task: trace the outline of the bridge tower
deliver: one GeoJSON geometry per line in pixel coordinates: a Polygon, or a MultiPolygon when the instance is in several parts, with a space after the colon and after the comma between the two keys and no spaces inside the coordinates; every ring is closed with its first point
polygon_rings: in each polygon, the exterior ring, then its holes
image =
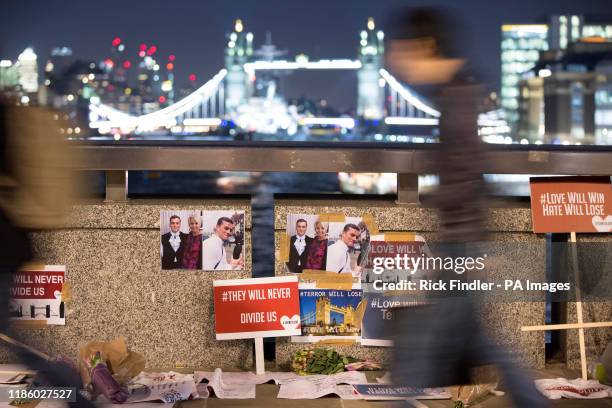
{"type": "Polygon", "coordinates": [[[345,308],[344,319],[344,325],[347,326],[356,326],[357,320],[356,311],[352,306],[348,306],[345,308]]]}
{"type": "Polygon", "coordinates": [[[374,19],[370,17],[367,24],[367,30],[361,31],[360,36],[359,59],[362,65],[357,74],[358,78],[358,92],[357,115],[365,119],[381,119],[384,115],[384,88],[379,85],[380,76],[379,71],[383,66],[384,44],[383,45],[384,35],[383,31],[375,31],[375,26],[374,19]]]}
{"type": "Polygon", "coordinates": [[[331,303],[329,298],[322,296],[316,300],[315,308],[316,312],[316,322],[317,324],[321,323],[325,325],[331,324],[330,323],[331,303]]]}
{"type": "Polygon", "coordinates": [[[247,74],[244,69],[244,64],[249,61],[253,54],[253,49],[252,44],[254,35],[250,32],[244,32],[244,28],[241,20],[237,19],[235,23],[234,30],[228,37],[228,41],[225,53],[225,67],[228,71],[225,83],[225,97],[226,111],[231,114],[237,110],[238,106],[245,104],[250,96],[250,82],[247,74]]]}

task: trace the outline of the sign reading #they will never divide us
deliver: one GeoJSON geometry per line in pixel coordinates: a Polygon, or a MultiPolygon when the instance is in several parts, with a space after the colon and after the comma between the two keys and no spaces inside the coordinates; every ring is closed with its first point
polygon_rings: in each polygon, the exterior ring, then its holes
{"type": "Polygon", "coordinates": [[[243,339],[248,338],[292,336],[301,334],[301,327],[298,286],[298,276],[287,276],[285,277],[277,277],[225,280],[217,280],[213,281],[216,336],[216,340],[243,339]]]}
{"type": "Polygon", "coordinates": [[[612,232],[612,185],[609,177],[535,177],[530,179],[532,220],[534,233],[562,233],[573,232],[606,233],[612,232]]]}
{"type": "Polygon", "coordinates": [[[10,290],[9,311],[10,319],[14,321],[37,321],[48,324],[59,325],[65,325],[65,302],[63,290],[64,289],[66,268],[62,265],[26,265],[21,269],[13,274],[10,290]]]}

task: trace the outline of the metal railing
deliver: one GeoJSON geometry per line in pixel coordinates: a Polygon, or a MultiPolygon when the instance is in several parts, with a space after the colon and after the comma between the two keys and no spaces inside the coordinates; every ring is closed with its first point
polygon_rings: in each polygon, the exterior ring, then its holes
{"type": "MultiPolygon", "coordinates": [[[[398,174],[398,203],[418,203],[418,175],[436,173],[435,144],[403,144],[343,142],[317,143],[307,142],[187,142],[165,141],[159,142],[125,141],[121,142],[82,142],[72,147],[78,151],[80,159],[76,167],[81,170],[106,170],[106,199],[112,201],[121,201],[127,199],[127,172],[143,170],[162,171],[241,171],[264,172],[369,172],[398,174]]],[[[483,173],[493,174],[584,175],[612,175],[612,146],[502,145],[489,145],[489,158],[487,167],[481,169],[483,173]]]]}

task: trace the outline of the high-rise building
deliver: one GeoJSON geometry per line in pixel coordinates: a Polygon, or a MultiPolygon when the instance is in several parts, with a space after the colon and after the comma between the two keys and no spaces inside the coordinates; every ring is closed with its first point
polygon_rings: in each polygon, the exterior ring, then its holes
{"type": "Polygon", "coordinates": [[[359,59],[361,63],[361,67],[357,73],[358,87],[357,115],[366,119],[381,119],[384,115],[384,88],[379,85],[379,80],[380,76],[379,71],[383,66],[384,44],[383,46],[384,34],[382,31],[376,31],[373,18],[368,18],[367,29],[360,32],[360,37],[359,59]]]}
{"type": "Polygon", "coordinates": [[[174,103],[175,95],[175,77],[174,72],[176,60],[174,53],[168,56],[168,61],[165,66],[166,70],[165,69],[166,76],[164,80],[161,85],[161,90],[164,94],[168,104],[174,103]]]}
{"type": "Polygon", "coordinates": [[[505,109],[507,114],[507,119],[511,124],[515,124],[518,119],[519,80],[521,79],[522,74],[532,69],[539,59],[539,53],[548,49],[548,42],[547,38],[548,30],[548,26],[544,24],[504,24],[502,28],[501,55],[501,91],[500,95],[501,103],[501,107],[505,109]]]}
{"type": "Polygon", "coordinates": [[[575,144],[612,144],[612,56],[612,42],[594,41],[587,39],[569,44],[565,50],[557,50],[544,53],[534,68],[532,77],[520,81],[520,119],[518,123],[518,136],[533,142],[575,144]]]}
{"type": "Polygon", "coordinates": [[[15,91],[19,84],[19,73],[15,64],[10,60],[0,60],[0,91],[4,92],[11,91],[15,91]]]}
{"type": "Polygon", "coordinates": [[[26,93],[36,93],[38,90],[38,70],[37,57],[32,48],[28,47],[19,55],[17,68],[19,73],[19,82],[23,92],[26,93]]]}
{"type": "Polygon", "coordinates": [[[578,15],[553,15],[550,19],[548,37],[549,49],[554,50],[563,50],[567,49],[568,45],[577,41],[583,36],[582,32],[583,28],[583,17],[578,15]]]}
{"type": "Polygon", "coordinates": [[[154,45],[147,46],[146,44],[141,44],[139,50],[138,56],[140,57],[136,71],[136,82],[135,93],[140,96],[142,103],[142,114],[150,113],[159,109],[160,103],[166,103],[166,97],[162,95],[162,88],[161,68],[153,56],[157,53],[157,47],[154,45]]]}
{"type": "Polygon", "coordinates": [[[501,107],[506,111],[508,120],[516,132],[519,118],[519,81],[532,75],[531,71],[540,57],[539,53],[549,50],[560,52],[566,50],[570,45],[579,41],[584,38],[591,38],[598,41],[607,41],[612,40],[612,23],[595,23],[587,21],[582,15],[552,15],[549,20],[548,24],[507,24],[502,26],[501,57],[502,61],[501,86],[501,107]]]}
{"type": "Polygon", "coordinates": [[[612,40],[612,23],[604,23],[600,24],[583,24],[582,35],[585,38],[599,38],[607,40],[612,40]]]}

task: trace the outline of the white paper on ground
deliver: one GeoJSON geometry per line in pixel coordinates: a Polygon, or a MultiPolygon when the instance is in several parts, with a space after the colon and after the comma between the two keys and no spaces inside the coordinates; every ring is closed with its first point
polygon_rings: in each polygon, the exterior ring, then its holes
{"type": "Polygon", "coordinates": [[[305,379],[294,381],[288,384],[281,385],[277,398],[292,399],[313,399],[320,398],[327,395],[336,395],[342,399],[359,399],[359,396],[354,391],[351,385],[339,385],[335,383],[328,378],[326,379],[305,379]]]}
{"type": "Polygon", "coordinates": [[[342,372],[331,375],[323,375],[319,374],[302,376],[296,375],[294,377],[281,380],[278,384],[288,384],[295,381],[304,380],[316,380],[318,381],[322,379],[329,378],[336,384],[354,384],[367,383],[367,378],[364,372],[354,371],[348,371],[346,372],[342,372]]]}
{"type": "Polygon", "coordinates": [[[369,400],[421,400],[444,399],[450,399],[452,396],[449,390],[445,388],[414,388],[383,383],[365,383],[363,384],[354,384],[353,386],[360,399],[369,400]]]}
{"type": "MultiPolygon", "coordinates": [[[[302,377],[293,372],[266,372],[261,375],[257,375],[251,372],[222,372],[222,370],[218,368],[221,373],[221,377],[224,385],[239,384],[251,383],[259,385],[260,384],[264,384],[272,381],[276,384],[280,384],[302,377]]],[[[194,378],[197,384],[204,380],[209,381],[212,379],[215,372],[210,372],[196,371],[194,374],[194,378]]]]}
{"type": "Polygon", "coordinates": [[[612,397],[612,387],[601,384],[596,380],[584,380],[579,378],[574,380],[570,380],[563,378],[558,378],[554,379],[545,379],[535,380],[536,388],[545,396],[550,399],[572,398],[575,399],[592,399],[612,397]]]}
{"type": "Polygon", "coordinates": [[[221,376],[221,379],[224,385],[243,384],[247,383],[251,384],[257,384],[257,378],[258,376],[251,372],[224,372],[218,367],[215,371],[211,372],[198,371],[194,372],[194,379],[197,384],[205,380],[210,382],[217,376],[221,376]]]}
{"type": "Polygon", "coordinates": [[[344,372],[331,375],[316,375],[302,376],[296,379],[282,383],[277,397],[289,399],[313,399],[322,397],[326,395],[334,394],[343,399],[359,399],[358,395],[350,385],[340,385],[343,384],[352,384],[356,383],[367,382],[366,373],[353,371],[354,372],[344,372]]]}
{"type": "Polygon", "coordinates": [[[275,384],[282,384],[300,377],[302,377],[294,372],[272,372],[264,374],[264,376],[268,375],[270,379],[266,382],[273,380],[275,384]]]}
{"type": "Polygon", "coordinates": [[[255,388],[258,380],[256,375],[250,372],[223,372],[219,367],[213,372],[196,372],[193,379],[198,383],[197,389],[202,390],[202,384],[199,383],[205,379],[209,382],[204,385],[208,388],[212,389],[217,397],[221,399],[253,399],[256,397],[255,388]]]}
{"type": "Polygon", "coordinates": [[[21,382],[26,378],[27,374],[13,373],[4,373],[0,372],[0,384],[17,384],[21,382]]]}
{"type": "Polygon", "coordinates": [[[197,383],[196,386],[197,394],[198,394],[197,398],[204,399],[209,398],[210,394],[209,390],[208,389],[208,383],[197,383]]]}
{"type": "Polygon", "coordinates": [[[0,364],[0,372],[1,374],[10,373],[16,374],[20,373],[27,374],[35,374],[36,372],[28,368],[27,366],[18,364],[0,364]]]}
{"type": "Polygon", "coordinates": [[[192,395],[197,397],[197,392],[193,374],[183,374],[170,371],[161,373],[150,373],[142,372],[131,380],[127,385],[129,395],[127,403],[161,400],[166,403],[172,403],[182,400],[186,400],[192,395]]]}

